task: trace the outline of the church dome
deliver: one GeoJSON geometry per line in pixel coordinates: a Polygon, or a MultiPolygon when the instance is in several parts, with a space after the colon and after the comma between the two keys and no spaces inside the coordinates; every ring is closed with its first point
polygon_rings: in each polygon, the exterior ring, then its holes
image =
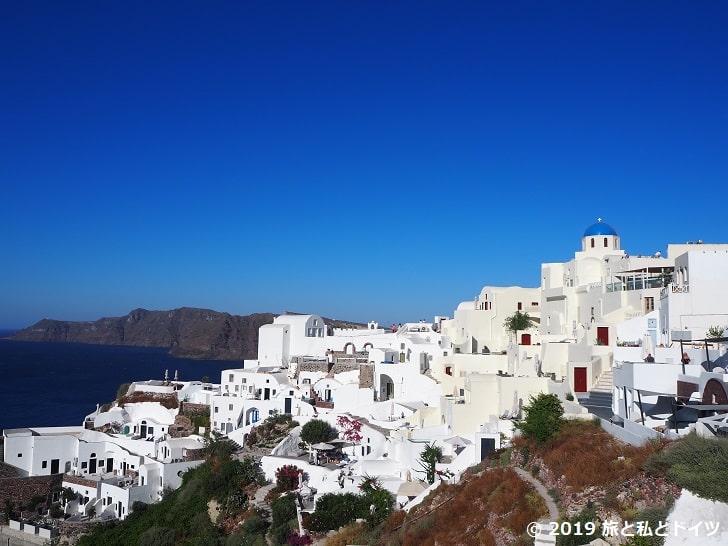
{"type": "Polygon", "coordinates": [[[598,222],[593,224],[586,229],[584,233],[584,237],[597,236],[616,236],[618,235],[612,226],[603,222],[599,218],[598,222]]]}

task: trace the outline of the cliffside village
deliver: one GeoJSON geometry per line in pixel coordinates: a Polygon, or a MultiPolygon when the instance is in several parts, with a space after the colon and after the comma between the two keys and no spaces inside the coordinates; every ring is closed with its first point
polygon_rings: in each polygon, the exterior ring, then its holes
{"type": "MultiPolygon", "coordinates": [[[[541,264],[540,286],[534,288],[485,286],[472,300],[460,303],[451,317],[381,327],[372,321],[366,329],[333,329],[317,315],[282,315],[259,329],[258,359],[245,361],[243,367],[224,370],[215,384],[169,378],[132,383],[128,394],[143,393],[176,397],[181,407],[210,413],[210,428],[244,447],[250,430],[271,415],[287,413],[302,425],[317,417],[336,427],[339,416],[361,424],[358,441],[337,440],[336,451],[345,456],[334,461],[328,456],[332,446],[300,450],[298,428],[259,461],[267,477],[274,480],[276,468],[294,463],[308,474],[307,508],[313,509],[318,494],[356,490],[362,476],[377,476],[404,509],[415,505],[442,480],[457,481],[461,473],[507,442],[514,432],[513,424],[531,397],[543,392],[558,395],[569,418],[601,418],[604,429],[635,446],[655,437],[677,437],[693,430],[702,435],[728,434],[728,340],[721,329],[728,324],[728,295],[724,272],[728,270],[728,244],[689,243],[668,245],[666,255],[632,256],[622,249],[618,231],[600,220],[583,231],[580,248],[569,262],[541,264]],[[424,447],[434,442],[445,455],[434,484],[420,481],[422,468],[418,461],[424,447]],[[505,321],[517,311],[528,314],[533,324],[523,331],[507,331],[505,321]]],[[[203,432],[179,417],[181,409],[146,401],[98,409],[80,426],[4,430],[4,460],[25,477],[62,475],[62,486],[79,494],[62,507],[75,518],[127,518],[134,502],[156,503],[166,489],[179,487],[184,471],[202,463],[203,432]]]]}

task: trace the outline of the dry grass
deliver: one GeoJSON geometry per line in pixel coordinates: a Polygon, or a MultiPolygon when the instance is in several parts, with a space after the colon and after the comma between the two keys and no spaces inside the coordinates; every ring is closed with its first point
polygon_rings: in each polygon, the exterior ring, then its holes
{"type": "Polygon", "coordinates": [[[359,523],[353,523],[348,525],[335,535],[326,539],[325,546],[346,546],[352,544],[360,544],[366,542],[367,532],[363,524],[359,523]]]}
{"type": "MultiPolygon", "coordinates": [[[[392,534],[383,535],[381,544],[400,544],[404,546],[447,544],[472,545],[493,545],[506,542],[513,543],[523,534],[528,523],[538,519],[547,513],[543,499],[511,469],[495,468],[480,475],[469,477],[463,484],[442,486],[423,503],[414,509],[406,516],[403,526],[392,534]]],[[[387,521],[386,528],[391,529],[396,526],[387,521]]],[[[396,512],[392,517],[401,520],[402,516],[396,512]]]]}
{"type": "Polygon", "coordinates": [[[602,487],[632,478],[642,470],[648,457],[662,448],[664,444],[652,442],[640,447],[631,446],[618,440],[602,429],[599,425],[589,421],[570,421],[563,429],[560,435],[541,454],[541,459],[552,475],[564,485],[578,490],[591,486],[602,487]]]}

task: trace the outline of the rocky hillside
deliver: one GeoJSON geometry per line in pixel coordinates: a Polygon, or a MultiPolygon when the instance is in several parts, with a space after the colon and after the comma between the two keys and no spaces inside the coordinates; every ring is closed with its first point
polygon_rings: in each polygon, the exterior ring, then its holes
{"type": "MultiPolygon", "coordinates": [[[[18,340],[46,342],[65,342],[169,348],[170,354],[179,357],[230,360],[252,359],[257,357],[258,331],[261,325],[272,323],[276,315],[269,313],[260,313],[243,316],[197,308],[181,308],[168,311],[153,311],[137,309],[122,317],[104,318],[91,322],[76,322],[45,319],[16,333],[13,338],[18,340]]],[[[354,325],[348,322],[325,319],[330,326],[354,325]]]]}

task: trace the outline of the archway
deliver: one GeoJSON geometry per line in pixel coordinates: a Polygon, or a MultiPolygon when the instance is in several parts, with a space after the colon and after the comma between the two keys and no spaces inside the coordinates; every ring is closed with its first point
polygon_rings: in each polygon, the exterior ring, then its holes
{"type": "Polygon", "coordinates": [[[356,351],[354,344],[352,342],[348,342],[344,345],[343,349],[345,353],[350,354],[354,354],[356,351]]]}
{"type": "Polygon", "coordinates": [[[254,424],[258,422],[260,413],[259,414],[259,409],[255,407],[251,407],[246,411],[245,416],[245,424],[248,425],[254,424]]]}
{"type": "Polygon", "coordinates": [[[394,382],[392,378],[386,374],[380,374],[380,395],[379,400],[382,401],[388,400],[394,397],[395,393],[394,386],[394,382]]]}
{"type": "Polygon", "coordinates": [[[703,391],[702,404],[709,405],[717,404],[724,405],[728,404],[728,395],[723,385],[718,380],[713,378],[707,381],[703,391]]]}

